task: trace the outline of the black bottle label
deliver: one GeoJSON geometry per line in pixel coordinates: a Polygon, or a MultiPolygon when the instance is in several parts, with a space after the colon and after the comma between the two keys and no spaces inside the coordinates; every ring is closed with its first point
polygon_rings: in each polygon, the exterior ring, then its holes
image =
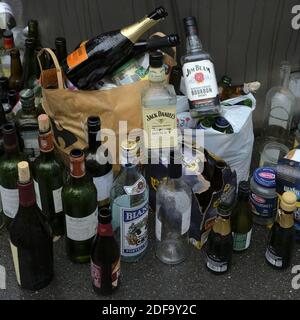
{"type": "Polygon", "coordinates": [[[209,256],[207,256],[207,268],[215,272],[219,273],[223,273],[227,271],[228,269],[228,262],[222,261],[219,260],[209,256]]]}
{"type": "Polygon", "coordinates": [[[272,265],[276,267],[281,268],[283,267],[283,258],[276,255],[273,251],[271,247],[268,247],[266,252],[265,256],[268,262],[272,265]]]}

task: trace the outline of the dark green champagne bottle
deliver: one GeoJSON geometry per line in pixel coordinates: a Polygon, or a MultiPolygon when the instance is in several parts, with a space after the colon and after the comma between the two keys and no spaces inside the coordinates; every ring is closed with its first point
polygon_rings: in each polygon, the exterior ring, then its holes
{"type": "Polygon", "coordinates": [[[282,197],[276,220],[270,232],[268,244],[265,256],[268,264],[277,269],[285,269],[289,267],[291,263],[295,241],[294,214],[296,208],[297,196],[292,192],[285,192],[282,197]]]}
{"type": "Polygon", "coordinates": [[[120,272],[120,250],[116,240],[115,240],[112,227],[111,220],[112,219],[110,210],[107,208],[101,208],[99,214],[99,221],[97,234],[92,245],[91,262],[91,271],[92,283],[95,293],[103,295],[110,295],[118,288],[120,272]]]}
{"type": "Polygon", "coordinates": [[[28,23],[28,38],[30,38],[34,39],[36,48],[37,47],[42,47],[40,40],[39,32],[39,28],[38,21],[36,20],[29,20],[28,23]]]}
{"type": "Polygon", "coordinates": [[[234,251],[239,252],[247,250],[250,246],[252,233],[253,223],[253,219],[249,201],[250,189],[250,184],[246,181],[242,181],[239,185],[238,201],[234,210],[231,222],[234,242],[233,247],[234,251]]]}
{"type": "Polygon", "coordinates": [[[136,23],[120,30],[107,32],[81,44],[79,48],[70,54],[62,64],[62,67],[68,79],[77,87],[81,89],[91,89],[106,75],[113,72],[121,63],[126,61],[132,52],[134,44],[145,32],[155,25],[167,15],[167,13],[163,7],[159,7],[143,19],[136,23]]]}
{"type": "Polygon", "coordinates": [[[211,273],[220,274],[224,274],[230,269],[233,247],[233,239],[231,230],[230,221],[231,209],[220,204],[218,211],[218,216],[208,238],[206,256],[207,254],[206,266],[211,273]]]}
{"type": "Polygon", "coordinates": [[[68,55],[67,50],[66,39],[63,37],[57,37],[55,40],[55,44],[56,52],[55,50],[56,56],[57,58],[59,63],[62,64],[62,62],[66,59],[68,55]]]}
{"type": "Polygon", "coordinates": [[[15,128],[13,124],[9,123],[10,124],[5,124],[2,128],[5,155],[0,159],[0,188],[3,210],[5,221],[6,226],[9,227],[10,223],[15,217],[17,213],[19,205],[19,199],[17,187],[18,173],[17,168],[17,164],[21,161],[26,160],[26,157],[19,151],[18,140],[15,128]]]}
{"type": "Polygon", "coordinates": [[[33,291],[39,290],[47,286],[53,280],[53,242],[49,227],[44,216],[36,204],[34,188],[33,182],[30,177],[29,166],[28,162],[20,162],[18,165],[18,173],[19,207],[17,215],[11,225],[10,232],[10,239],[11,249],[17,280],[21,288],[33,291]]]}
{"type": "Polygon", "coordinates": [[[90,261],[91,246],[94,237],[96,233],[98,212],[97,199],[97,191],[91,178],[85,174],[85,158],[83,152],[77,149],[73,149],[70,154],[70,178],[63,188],[62,192],[63,210],[65,214],[66,234],[66,247],[68,256],[70,260],[76,263],[86,263],[90,261]]]}
{"type": "Polygon", "coordinates": [[[110,192],[112,187],[113,179],[113,173],[112,166],[108,158],[101,149],[101,142],[99,137],[101,126],[100,117],[93,116],[88,118],[87,124],[88,130],[88,139],[89,147],[86,153],[86,169],[89,174],[93,179],[95,185],[97,189],[97,198],[99,207],[109,206],[110,192]]]}
{"type": "Polygon", "coordinates": [[[54,152],[53,135],[50,126],[50,122],[47,115],[40,115],[38,119],[40,135],[39,134],[40,156],[33,162],[33,169],[34,183],[36,195],[37,205],[47,217],[52,229],[53,235],[56,239],[64,234],[64,218],[61,195],[63,184],[63,174],[64,168],[61,162],[56,159],[54,152]]]}

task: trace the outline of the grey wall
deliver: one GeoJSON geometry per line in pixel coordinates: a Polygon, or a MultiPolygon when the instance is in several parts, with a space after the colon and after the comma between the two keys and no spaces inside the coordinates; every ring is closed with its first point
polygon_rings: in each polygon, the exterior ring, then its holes
{"type": "Polygon", "coordinates": [[[300,4],[299,0],[50,0],[7,0],[7,2],[23,4],[23,13],[22,17],[25,22],[30,18],[39,19],[43,45],[52,46],[56,36],[66,36],[70,50],[82,40],[89,38],[104,31],[119,28],[132,22],[159,5],[165,6],[169,13],[169,17],[155,29],[168,33],[178,32],[182,40],[180,52],[184,52],[185,45],[182,20],[185,16],[194,15],[198,18],[201,38],[205,47],[214,58],[218,77],[228,73],[236,83],[258,80],[264,85],[258,95],[259,106],[255,116],[255,124],[259,127],[265,92],[269,87],[278,81],[278,68],[281,60],[288,59],[293,65],[294,70],[300,69],[300,30],[296,31],[292,29],[291,24],[292,15],[291,10],[294,5],[300,4]]]}

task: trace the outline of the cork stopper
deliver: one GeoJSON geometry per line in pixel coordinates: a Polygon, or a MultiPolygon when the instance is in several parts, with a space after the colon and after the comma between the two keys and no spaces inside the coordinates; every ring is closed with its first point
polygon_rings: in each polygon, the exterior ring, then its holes
{"type": "Polygon", "coordinates": [[[45,114],[43,114],[38,117],[39,131],[42,132],[48,132],[50,128],[50,124],[49,117],[45,114]]]}
{"type": "Polygon", "coordinates": [[[288,212],[293,212],[295,211],[297,207],[296,206],[297,198],[294,192],[285,192],[282,196],[281,202],[280,205],[281,209],[288,212]]]}
{"type": "Polygon", "coordinates": [[[28,162],[24,161],[19,163],[18,164],[18,172],[19,182],[23,184],[25,184],[29,182],[30,180],[30,173],[29,166],[28,162]]]}

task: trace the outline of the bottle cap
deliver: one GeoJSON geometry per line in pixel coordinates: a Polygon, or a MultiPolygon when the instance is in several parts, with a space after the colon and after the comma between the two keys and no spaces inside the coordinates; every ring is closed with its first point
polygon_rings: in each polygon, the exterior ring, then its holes
{"type": "Polygon", "coordinates": [[[14,107],[16,105],[17,101],[17,94],[16,90],[10,90],[8,93],[8,100],[11,107],[14,107]]]}
{"type": "Polygon", "coordinates": [[[100,117],[96,116],[90,116],[87,121],[88,129],[89,133],[90,132],[98,133],[96,132],[100,131],[101,123],[100,117]]]}
{"type": "Polygon", "coordinates": [[[30,173],[29,166],[28,162],[24,161],[18,163],[18,172],[19,182],[23,184],[25,184],[29,182],[30,180],[30,173]]]}
{"type": "Polygon", "coordinates": [[[155,51],[155,52],[150,53],[150,66],[153,68],[161,68],[163,65],[163,56],[162,52],[158,51],[155,51]]]}
{"type": "Polygon", "coordinates": [[[201,121],[199,127],[200,125],[200,129],[208,129],[212,127],[212,122],[207,118],[201,121]]]}
{"type": "Polygon", "coordinates": [[[226,76],[223,76],[221,81],[223,81],[221,82],[227,85],[231,85],[232,81],[232,80],[229,76],[225,75],[226,76]]]}
{"type": "Polygon", "coordinates": [[[138,146],[136,141],[134,140],[129,140],[125,139],[121,144],[121,154],[120,156],[121,164],[137,164],[137,158],[138,146]]]}
{"type": "Polygon", "coordinates": [[[198,35],[198,27],[196,18],[193,16],[188,17],[184,18],[184,23],[185,31],[187,36],[192,35],[198,35]]]}
{"type": "Polygon", "coordinates": [[[55,45],[58,46],[65,46],[66,44],[66,39],[63,37],[57,37],[55,40],[55,45]]]}
{"type": "Polygon", "coordinates": [[[226,119],[222,117],[218,117],[215,122],[216,126],[221,129],[225,129],[229,127],[230,125],[230,124],[226,119]]]}
{"type": "Polygon", "coordinates": [[[35,100],[34,91],[31,89],[25,89],[20,92],[20,100],[23,108],[24,107],[31,107],[35,105],[35,100]]]}
{"type": "Polygon", "coordinates": [[[254,181],[261,186],[268,188],[275,188],[276,186],[276,171],[272,168],[264,167],[257,169],[254,173],[254,181]]]}
{"type": "Polygon", "coordinates": [[[155,20],[159,20],[164,18],[168,16],[168,14],[164,7],[161,6],[157,8],[147,16],[149,18],[155,20]]]}
{"type": "Polygon", "coordinates": [[[3,139],[4,145],[6,147],[15,147],[18,143],[17,137],[16,130],[15,126],[11,123],[8,123],[2,126],[3,139]]]}
{"type": "Polygon", "coordinates": [[[239,197],[247,200],[249,198],[250,192],[250,183],[247,181],[241,181],[239,184],[238,193],[239,197]]]}
{"type": "Polygon", "coordinates": [[[13,58],[14,57],[20,56],[20,53],[18,49],[16,48],[14,48],[10,50],[10,54],[13,58]]]}
{"type": "Polygon", "coordinates": [[[231,216],[232,212],[232,208],[229,206],[223,203],[220,203],[218,209],[218,215],[224,218],[227,218],[231,216]]]}
{"type": "Polygon", "coordinates": [[[49,117],[45,114],[43,114],[38,117],[39,131],[42,132],[48,132],[50,128],[50,124],[49,117]]]}
{"type": "Polygon", "coordinates": [[[295,211],[297,207],[296,206],[297,198],[294,192],[285,192],[282,196],[281,202],[280,205],[281,209],[288,212],[293,212],[295,211]]]}
{"type": "Polygon", "coordinates": [[[104,207],[99,210],[98,220],[101,224],[102,220],[103,222],[107,222],[111,221],[111,217],[112,218],[110,209],[108,207],[104,207]]]}

